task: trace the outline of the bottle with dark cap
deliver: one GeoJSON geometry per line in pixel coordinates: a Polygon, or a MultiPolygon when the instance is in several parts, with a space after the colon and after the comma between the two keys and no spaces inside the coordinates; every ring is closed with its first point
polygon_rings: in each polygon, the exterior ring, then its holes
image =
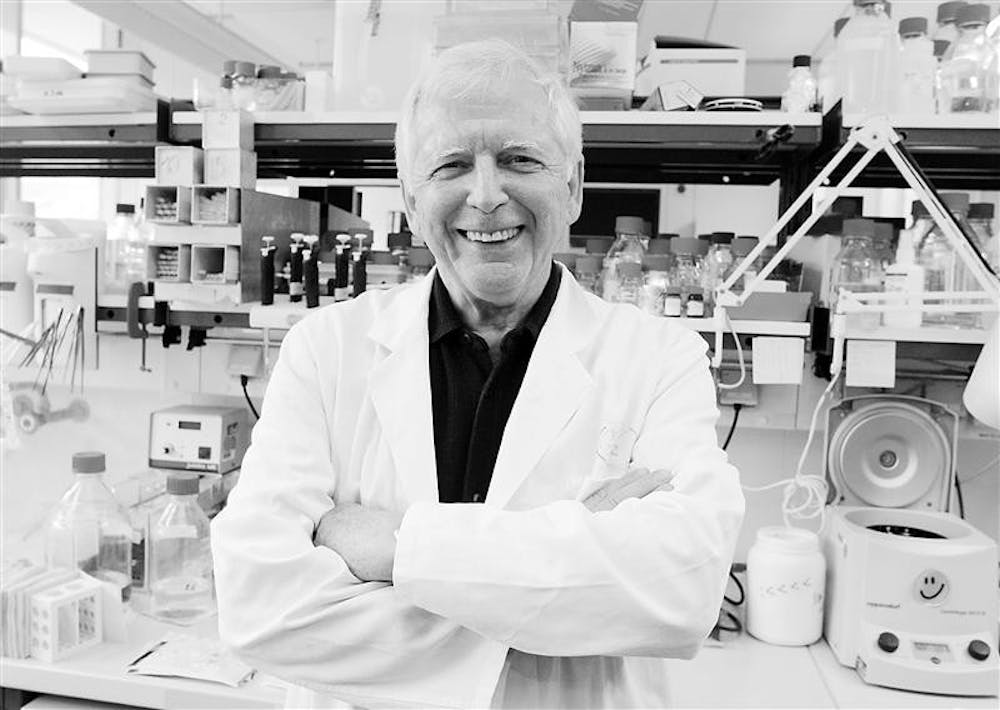
{"type": "Polygon", "coordinates": [[[927,20],[923,17],[908,17],[900,21],[898,27],[901,40],[901,49],[899,66],[900,78],[898,87],[899,95],[897,106],[900,113],[930,115],[936,113],[936,106],[934,90],[938,63],[934,55],[933,43],[927,35],[927,20]]]}
{"type": "Polygon", "coordinates": [[[842,30],[839,39],[843,51],[840,65],[841,87],[843,95],[842,108],[843,114],[853,114],[861,117],[878,114],[888,114],[893,111],[895,100],[894,87],[897,81],[899,45],[897,30],[886,11],[886,3],[882,0],[854,0],[854,14],[842,30]]]}
{"type": "Polygon", "coordinates": [[[973,203],[969,205],[968,222],[976,238],[979,249],[994,271],[1000,272],[998,265],[998,250],[997,239],[994,228],[994,222],[995,208],[993,203],[973,203]]]}
{"type": "MultiPolygon", "coordinates": [[[[957,291],[980,290],[968,268],[958,255],[946,233],[935,223],[923,240],[918,253],[918,261],[925,271],[925,291],[957,291]]],[[[923,323],[941,327],[976,327],[979,322],[978,314],[953,311],[924,312],[923,323]]],[[[972,231],[967,222],[970,204],[969,195],[965,193],[942,193],[941,199],[952,218],[967,234],[972,231]]],[[[936,302],[945,305],[959,305],[959,299],[947,298],[936,302]]]]}
{"type": "Polygon", "coordinates": [[[104,452],[89,451],[73,454],[72,459],[73,483],[60,500],[48,519],[45,540],[46,566],[77,568],[120,589],[122,601],[130,599],[132,584],[132,545],[133,531],[128,514],[103,480],[106,460],[104,452]]]}
{"type": "Polygon", "coordinates": [[[990,19],[989,7],[984,3],[965,4],[957,10],[955,21],[958,27],[958,37],[949,47],[942,58],[939,74],[939,84],[940,90],[938,108],[940,113],[987,112],[996,110],[997,66],[993,48],[986,35],[986,26],[990,19]]]}
{"type": "Polygon", "coordinates": [[[215,605],[214,597],[213,566],[210,545],[209,520],[198,502],[200,480],[198,475],[184,472],[171,472],[167,478],[166,486],[169,499],[161,515],[150,527],[149,537],[151,570],[151,613],[158,618],[173,621],[188,622],[213,614],[215,605]]]}
{"type": "Polygon", "coordinates": [[[592,255],[582,255],[576,257],[575,266],[575,276],[578,283],[586,290],[592,293],[596,293],[601,266],[601,261],[600,257],[592,255]]]}
{"type": "Polygon", "coordinates": [[[944,54],[950,45],[957,40],[959,32],[956,22],[958,10],[968,3],[964,0],[951,0],[937,5],[936,18],[936,26],[932,38],[935,48],[935,55],[939,60],[944,54]]]}
{"type": "Polygon", "coordinates": [[[818,89],[817,82],[812,73],[811,64],[811,57],[807,55],[797,55],[793,58],[792,67],[788,74],[788,83],[786,89],[781,98],[781,111],[793,113],[802,113],[815,110],[818,100],[818,89]]]}
{"type": "Polygon", "coordinates": [[[844,27],[848,22],[849,18],[843,17],[837,19],[834,23],[832,32],[833,38],[833,48],[820,60],[817,76],[817,91],[821,110],[825,113],[829,111],[841,97],[842,93],[839,75],[839,68],[842,52],[839,36],[844,27]]]}
{"type": "Polygon", "coordinates": [[[714,297],[715,291],[729,276],[734,266],[734,258],[731,246],[735,235],[730,232],[717,232],[712,235],[711,245],[703,261],[702,280],[703,298],[709,304],[714,306],[714,297]]]}
{"type": "MultiPolygon", "coordinates": [[[[854,293],[868,293],[881,291],[883,287],[883,271],[874,246],[876,223],[868,219],[849,219],[844,221],[843,246],[835,258],[832,267],[830,279],[830,292],[827,299],[832,311],[836,306],[841,288],[854,293]]],[[[848,324],[870,329],[877,328],[881,321],[881,315],[877,312],[854,315],[848,318],[848,324]]]]}

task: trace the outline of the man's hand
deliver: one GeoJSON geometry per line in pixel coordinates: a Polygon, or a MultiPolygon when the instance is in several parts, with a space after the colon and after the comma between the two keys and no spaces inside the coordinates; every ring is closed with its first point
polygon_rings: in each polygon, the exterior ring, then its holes
{"type": "Polygon", "coordinates": [[[650,471],[645,468],[635,468],[629,470],[623,477],[609,481],[583,501],[584,505],[592,512],[605,511],[614,509],[619,503],[628,498],[642,498],[655,491],[669,491],[673,489],[671,482],[674,476],[672,472],[661,469],[650,471]]]}
{"type": "Polygon", "coordinates": [[[362,581],[391,581],[396,543],[395,533],[401,524],[403,513],[366,507],[352,503],[338,505],[323,516],[314,534],[314,545],[328,547],[341,556],[352,573],[362,581]]]}

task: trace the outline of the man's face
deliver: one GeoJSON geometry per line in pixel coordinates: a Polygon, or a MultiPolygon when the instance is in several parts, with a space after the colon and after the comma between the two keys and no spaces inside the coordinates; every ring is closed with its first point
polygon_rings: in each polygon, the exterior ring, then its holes
{"type": "Polygon", "coordinates": [[[582,164],[569,165],[555,137],[544,91],[524,76],[496,86],[489,95],[468,100],[430,102],[418,109],[414,134],[415,153],[410,174],[402,186],[411,227],[428,244],[451,296],[462,304],[508,307],[529,306],[541,291],[549,275],[553,249],[579,215],[581,202],[582,164]]]}

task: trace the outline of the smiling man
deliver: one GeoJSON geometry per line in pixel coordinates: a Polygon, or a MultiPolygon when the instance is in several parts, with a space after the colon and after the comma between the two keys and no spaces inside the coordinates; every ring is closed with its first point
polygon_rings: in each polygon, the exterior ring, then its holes
{"type": "Polygon", "coordinates": [[[665,707],[670,699],[663,658],[693,656],[716,619],[744,506],[736,472],[716,443],[714,390],[701,338],[674,324],[588,295],[552,257],[581,210],[583,170],[580,118],[564,87],[509,44],[489,40],[444,51],[410,91],[396,135],[397,161],[409,222],[437,258],[437,268],[422,282],[327,307],[298,322],[284,340],[236,489],[213,525],[221,637],[248,661],[316,694],[289,696],[291,705],[386,707],[665,707]]]}

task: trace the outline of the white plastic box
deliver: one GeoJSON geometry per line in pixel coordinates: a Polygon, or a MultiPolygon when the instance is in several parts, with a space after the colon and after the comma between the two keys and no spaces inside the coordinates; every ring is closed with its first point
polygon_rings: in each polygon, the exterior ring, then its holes
{"type": "Polygon", "coordinates": [[[738,48],[695,48],[657,49],[654,44],[642,61],[635,82],[636,96],[647,97],[659,86],[676,81],[686,81],[705,97],[740,97],[745,95],[746,51],[738,48]]]}
{"type": "Polygon", "coordinates": [[[216,149],[206,149],[205,153],[204,176],[204,184],[217,186],[236,187],[251,189],[255,188],[257,167],[256,160],[256,153],[236,148],[228,149],[216,149]]]}
{"type": "Polygon", "coordinates": [[[186,146],[156,146],[155,151],[155,177],[158,185],[184,185],[189,186],[202,183],[204,154],[201,148],[186,146]]]}
{"type": "Polygon", "coordinates": [[[239,149],[252,151],[254,147],[254,126],[253,115],[247,111],[235,110],[207,110],[202,113],[202,148],[207,149],[239,149]]]}
{"type": "Polygon", "coordinates": [[[136,74],[144,77],[153,84],[153,72],[155,65],[143,52],[131,50],[86,50],[84,54],[88,67],[87,75],[102,74],[136,74]]]}
{"type": "Polygon", "coordinates": [[[635,80],[637,22],[594,22],[571,22],[570,39],[570,84],[571,88],[596,89],[610,89],[620,92],[633,92],[635,80]]]}

